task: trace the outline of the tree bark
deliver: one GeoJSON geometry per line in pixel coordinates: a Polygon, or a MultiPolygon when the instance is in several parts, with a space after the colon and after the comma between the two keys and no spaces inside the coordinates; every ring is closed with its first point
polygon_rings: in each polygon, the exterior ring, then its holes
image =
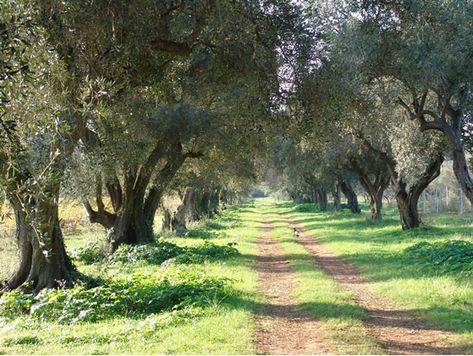
{"type": "Polygon", "coordinates": [[[420,100],[414,95],[412,105],[407,104],[400,98],[398,98],[400,104],[406,111],[411,118],[419,123],[422,131],[434,130],[442,132],[447,139],[450,147],[453,163],[453,170],[456,178],[467,199],[473,204],[473,179],[469,173],[465,152],[465,148],[462,141],[462,119],[464,114],[461,110],[453,108],[451,104],[451,98],[442,96],[437,94],[439,104],[439,108],[438,112],[426,109],[425,107],[429,93],[427,89],[423,94],[420,100]],[[427,116],[433,119],[431,122],[426,120],[427,116]],[[447,122],[447,116],[451,119],[447,122]]]}
{"type": "Polygon", "coordinates": [[[50,187],[41,197],[26,196],[21,198],[17,195],[11,196],[10,200],[15,214],[16,224],[16,236],[19,252],[19,265],[16,271],[9,279],[3,288],[5,290],[10,290],[21,287],[27,290],[36,292],[44,288],[52,288],[69,286],[79,275],[66,253],[62,232],[60,227],[58,214],[59,184],[50,187]]]}
{"type": "Polygon", "coordinates": [[[341,199],[340,192],[341,194],[340,184],[337,182],[335,186],[335,188],[332,192],[332,195],[334,200],[333,211],[335,211],[336,212],[341,210],[341,199]]]}
{"type": "Polygon", "coordinates": [[[139,181],[134,173],[129,173],[124,177],[123,201],[120,210],[115,213],[115,221],[109,232],[108,237],[109,242],[113,252],[122,244],[134,244],[145,243],[153,241],[153,231],[146,224],[144,217],[143,206],[143,202],[145,198],[146,186],[143,186],[144,183],[139,181]]]}
{"type": "Polygon", "coordinates": [[[340,188],[347,200],[347,205],[349,209],[350,209],[352,213],[357,214],[361,213],[361,210],[359,206],[357,196],[349,182],[342,180],[341,179],[340,184],[340,188]]]}
{"type": "Polygon", "coordinates": [[[423,174],[415,183],[411,185],[409,189],[406,188],[406,184],[397,174],[392,177],[392,181],[395,191],[395,197],[400,215],[401,225],[403,230],[419,227],[421,223],[418,211],[418,201],[422,193],[434,179],[440,175],[441,166],[444,160],[444,156],[440,154],[430,162],[423,174]]]}
{"type": "Polygon", "coordinates": [[[453,165],[453,169],[455,176],[468,200],[473,204],[473,180],[469,172],[466,158],[464,150],[461,142],[459,137],[457,137],[452,145],[454,148],[452,152],[453,165]]]}
{"type": "Polygon", "coordinates": [[[162,221],[162,231],[170,231],[171,227],[171,221],[172,217],[171,213],[169,209],[163,209],[164,215],[162,221]]]}
{"type": "Polygon", "coordinates": [[[164,154],[162,149],[156,148],[140,168],[129,167],[126,171],[122,188],[118,178],[106,184],[108,192],[113,192],[116,198],[113,207],[119,209],[111,213],[106,211],[101,201],[101,188],[96,189],[97,195],[96,199],[98,211],[94,211],[88,203],[84,203],[91,222],[96,222],[110,230],[108,238],[112,251],[116,250],[121,244],[136,244],[154,241],[153,231],[155,215],[165,191],[180,168],[184,164],[186,157],[200,157],[202,154],[190,152],[182,153],[182,145],[178,141],[176,146],[164,154]],[[154,167],[163,157],[167,160],[163,168],[156,173],[154,181],[151,183],[154,167]],[[151,187],[146,194],[149,184],[151,187]]]}
{"type": "Polygon", "coordinates": [[[187,228],[186,224],[187,220],[192,204],[194,192],[192,188],[188,187],[185,191],[182,202],[177,209],[172,218],[172,229],[178,233],[182,233],[187,232],[187,228]]]}
{"type": "Polygon", "coordinates": [[[326,211],[327,209],[328,202],[327,193],[325,190],[326,189],[321,188],[316,190],[316,204],[322,211],[326,211]]]}
{"type": "Polygon", "coordinates": [[[220,190],[218,189],[214,189],[210,195],[209,204],[209,217],[212,218],[219,213],[220,197],[220,190]]]}
{"type": "Polygon", "coordinates": [[[210,213],[210,193],[206,191],[204,191],[196,202],[195,211],[195,213],[199,221],[203,216],[208,217],[209,217],[210,213]]]}
{"type": "Polygon", "coordinates": [[[368,194],[370,198],[371,218],[374,221],[378,221],[382,220],[382,200],[385,189],[389,186],[389,175],[383,170],[381,169],[376,173],[374,181],[370,181],[369,175],[364,172],[359,172],[360,183],[365,190],[368,194]]]}

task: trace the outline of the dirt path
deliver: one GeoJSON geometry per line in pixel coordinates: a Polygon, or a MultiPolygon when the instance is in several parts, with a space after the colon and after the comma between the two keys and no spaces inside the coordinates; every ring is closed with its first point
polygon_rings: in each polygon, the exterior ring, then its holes
{"type": "Polygon", "coordinates": [[[282,215],[292,228],[297,228],[300,236],[296,238],[317,261],[317,265],[323,269],[330,275],[345,289],[353,293],[355,302],[362,306],[367,312],[367,317],[364,321],[371,336],[375,338],[388,354],[461,354],[463,350],[452,346],[450,341],[454,338],[452,334],[429,325],[426,321],[416,317],[407,311],[401,309],[394,303],[369,290],[369,288],[354,266],[337,257],[325,248],[318,239],[304,231],[302,227],[282,215]]]}
{"type": "Polygon", "coordinates": [[[256,264],[256,268],[258,275],[260,293],[266,297],[266,304],[261,312],[256,317],[255,347],[259,354],[319,354],[329,352],[330,338],[318,328],[317,321],[310,317],[307,313],[296,308],[297,303],[291,296],[294,286],[295,275],[284,256],[276,240],[271,237],[271,223],[264,221],[262,227],[262,236],[258,242],[259,249],[256,264]]]}

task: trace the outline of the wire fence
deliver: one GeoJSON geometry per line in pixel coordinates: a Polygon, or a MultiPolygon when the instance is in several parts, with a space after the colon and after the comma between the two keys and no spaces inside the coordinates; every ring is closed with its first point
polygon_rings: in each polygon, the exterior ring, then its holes
{"type": "Polygon", "coordinates": [[[419,208],[422,212],[431,213],[453,212],[455,213],[462,214],[473,210],[471,203],[465,196],[463,192],[460,188],[453,188],[448,185],[439,185],[439,186],[428,188],[423,192],[419,203],[419,208]]]}

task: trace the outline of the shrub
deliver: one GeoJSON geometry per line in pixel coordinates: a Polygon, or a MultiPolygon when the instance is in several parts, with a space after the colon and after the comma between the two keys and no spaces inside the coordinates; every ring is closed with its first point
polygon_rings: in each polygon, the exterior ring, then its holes
{"type": "Polygon", "coordinates": [[[203,263],[206,261],[213,261],[227,258],[229,257],[238,255],[239,251],[234,247],[237,244],[234,242],[228,243],[227,245],[223,246],[216,245],[210,242],[206,241],[198,247],[189,247],[185,249],[185,252],[175,257],[164,262],[162,266],[167,266],[173,264],[192,264],[203,263]]]}
{"type": "Polygon", "coordinates": [[[184,252],[183,248],[169,242],[159,241],[160,242],[146,244],[134,245],[121,245],[110,257],[110,261],[113,265],[115,263],[132,264],[142,262],[149,264],[160,264],[169,259],[178,256],[184,252]]]}
{"type": "Polygon", "coordinates": [[[203,225],[206,229],[213,230],[221,230],[225,229],[225,226],[213,219],[207,219],[203,224],[203,225]]]}
{"type": "Polygon", "coordinates": [[[95,242],[89,242],[86,246],[78,248],[71,249],[70,254],[72,258],[78,261],[82,262],[87,265],[104,261],[107,257],[107,251],[106,247],[102,245],[102,246],[95,242]]]}
{"type": "Polygon", "coordinates": [[[209,231],[200,229],[192,229],[184,234],[184,237],[189,238],[193,238],[208,239],[221,237],[219,235],[214,232],[209,231]]]}
{"type": "Polygon", "coordinates": [[[73,323],[81,321],[95,321],[116,316],[130,316],[156,313],[168,310],[178,310],[189,306],[204,307],[223,297],[226,284],[230,280],[207,275],[188,267],[164,269],[159,275],[136,275],[126,282],[110,282],[103,285],[88,289],[81,285],[75,287],[71,289],[45,289],[36,295],[26,294],[16,291],[5,293],[0,300],[0,315],[6,317],[13,318],[23,314],[39,320],[56,320],[62,323],[73,323]]]}
{"type": "Polygon", "coordinates": [[[172,243],[166,242],[162,242],[138,245],[122,245],[117,250],[110,258],[111,263],[132,264],[140,263],[169,265],[170,264],[179,264],[202,263],[206,261],[222,259],[240,254],[235,247],[236,243],[229,243],[225,246],[221,246],[205,241],[200,246],[194,247],[180,247],[172,243]]]}
{"type": "Polygon", "coordinates": [[[471,274],[473,271],[473,243],[462,240],[455,240],[433,243],[421,242],[407,248],[404,251],[405,256],[414,260],[415,263],[428,270],[434,273],[441,274],[459,273],[460,274],[471,274]]]}
{"type": "Polygon", "coordinates": [[[306,203],[304,204],[298,204],[294,209],[294,211],[299,212],[320,212],[325,211],[316,205],[312,203],[306,203]]]}
{"type": "Polygon", "coordinates": [[[239,255],[239,251],[233,246],[237,246],[236,242],[231,242],[224,246],[216,245],[208,241],[204,241],[200,246],[193,248],[189,248],[189,252],[195,255],[204,256],[206,259],[211,260],[226,258],[233,256],[239,255]]]}

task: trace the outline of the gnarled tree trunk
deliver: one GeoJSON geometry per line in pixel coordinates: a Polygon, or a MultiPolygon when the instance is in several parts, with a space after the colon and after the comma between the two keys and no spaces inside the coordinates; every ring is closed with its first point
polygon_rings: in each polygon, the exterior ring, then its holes
{"type": "Polygon", "coordinates": [[[418,211],[418,201],[422,193],[434,179],[438,177],[440,173],[441,166],[444,160],[445,159],[440,153],[436,158],[431,161],[419,179],[407,189],[404,181],[395,174],[392,178],[398,208],[400,215],[401,225],[403,230],[419,227],[421,223],[418,211]]]}
{"type": "Polygon", "coordinates": [[[341,210],[341,201],[340,186],[338,182],[337,183],[335,186],[335,188],[332,192],[333,200],[334,200],[333,211],[335,211],[336,212],[341,210]]]}
{"type": "Polygon", "coordinates": [[[203,216],[208,217],[210,216],[210,193],[206,191],[204,191],[196,202],[195,209],[195,213],[197,216],[199,221],[203,216]]]}
{"type": "Polygon", "coordinates": [[[163,208],[163,211],[164,215],[162,221],[162,231],[170,231],[171,227],[171,223],[172,215],[169,209],[165,208],[163,208]]]}
{"type": "Polygon", "coordinates": [[[464,148],[459,135],[455,136],[452,134],[450,140],[452,148],[453,169],[455,176],[463,191],[465,195],[473,206],[473,180],[469,172],[464,148]]]}
{"type": "MultiPolygon", "coordinates": [[[[419,99],[414,95],[411,106],[399,99],[401,105],[412,119],[417,120],[420,125],[420,129],[423,131],[433,130],[442,132],[447,139],[449,144],[453,161],[453,170],[456,178],[468,200],[473,204],[473,179],[469,172],[465,152],[465,148],[462,141],[463,119],[464,113],[459,109],[455,109],[451,103],[451,97],[445,97],[437,93],[437,96],[440,110],[426,110],[425,108],[429,94],[427,89],[419,99]],[[426,121],[426,117],[431,117],[433,120],[426,121]]],[[[462,95],[468,95],[466,90],[462,95]]]]}
{"type": "Polygon", "coordinates": [[[69,286],[79,275],[66,253],[63,237],[59,222],[58,212],[59,184],[50,187],[41,197],[26,196],[21,198],[16,194],[10,197],[10,201],[14,210],[16,222],[16,236],[19,252],[19,265],[16,271],[5,284],[4,289],[9,290],[21,287],[33,291],[38,291],[44,288],[53,288],[65,286],[69,286]]]}
{"type": "Polygon", "coordinates": [[[177,209],[172,218],[172,229],[178,233],[182,233],[187,231],[187,227],[186,224],[188,216],[192,207],[192,204],[194,192],[192,188],[188,187],[185,191],[183,198],[182,197],[182,202],[177,209]]]}
{"type": "Polygon", "coordinates": [[[328,201],[327,194],[327,193],[324,188],[321,188],[316,190],[316,204],[320,209],[324,211],[327,210],[328,201]]]}
{"type": "Polygon", "coordinates": [[[339,184],[342,192],[346,198],[347,200],[347,205],[349,209],[350,209],[352,213],[357,214],[361,213],[361,210],[359,206],[357,196],[350,183],[345,181],[346,180],[341,180],[339,184]]]}
{"type": "Polygon", "coordinates": [[[151,242],[154,238],[153,231],[155,215],[165,191],[187,157],[198,157],[202,155],[190,152],[182,153],[182,145],[178,141],[174,149],[164,153],[158,148],[151,154],[146,164],[139,168],[128,168],[123,184],[116,178],[112,182],[108,182],[106,186],[112,201],[113,213],[106,211],[102,199],[102,180],[97,179],[96,203],[97,210],[93,209],[88,201],[83,201],[91,222],[97,222],[109,230],[109,242],[113,251],[121,244],[134,244],[151,242]],[[166,164],[155,175],[154,182],[151,182],[154,168],[159,161],[166,157],[166,164]]]}
{"type": "Polygon", "coordinates": [[[220,189],[214,189],[210,195],[209,206],[209,217],[212,218],[216,215],[219,214],[220,198],[220,189]]]}
{"type": "Polygon", "coordinates": [[[382,201],[384,192],[389,184],[389,176],[385,170],[381,169],[375,174],[375,179],[371,182],[369,175],[364,172],[359,172],[360,183],[365,190],[369,195],[370,199],[371,217],[372,221],[378,221],[382,220],[382,201]]]}

